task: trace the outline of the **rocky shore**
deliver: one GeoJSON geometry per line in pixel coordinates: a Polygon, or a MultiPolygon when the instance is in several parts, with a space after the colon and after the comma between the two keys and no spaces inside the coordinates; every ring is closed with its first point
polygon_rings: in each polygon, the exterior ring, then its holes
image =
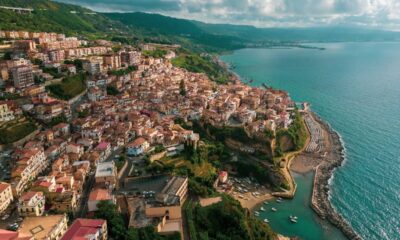
{"type": "Polygon", "coordinates": [[[314,183],[311,202],[311,206],[313,209],[321,218],[326,219],[341,230],[347,238],[352,239],[361,239],[361,238],[344,219],[332,206],[329,200],[329,181],[335,169],[341,166],[345,158],[344,153],[344,148],[338,133],[332,129],[329,125],[313,113],[311,113],[314,119],[329,133],[330,147],[324,160],[317,166],[314,179],[314,183]]]}

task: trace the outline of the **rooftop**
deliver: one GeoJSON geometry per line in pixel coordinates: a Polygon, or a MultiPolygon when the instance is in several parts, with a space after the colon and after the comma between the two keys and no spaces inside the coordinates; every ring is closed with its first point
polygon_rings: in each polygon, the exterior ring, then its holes
{"type": "Polygon", "coordinates": [[[167,184],[162,191],[163,194],[173,195],[177,195],[177,193],[178,191],[187,180],[187,178],[186,177],[182,177],[174,176],[167,184]]]}
{"type": "Polygon", "coordinates": [[[21,227],[19,230],[20,233],[33,235],[35,239],[46,239],[46,237],[50,235],[56,225],[57,226],[65,217],[65,215],[48,215],[50,216],[32,217],[26,217],[22,223],[21,222],[21,227]]]}
{"type": "Polygon", "coordinates": [[[112,198],[108,190],[104,189],[96,189],[92,191],[91,190],[89,197],[89,201],[96,201],[107,200],[111,200],[112,198]]]}
{"type": "Polygon", "coordinates": [[[99,163],[98,164],[96,171],[95,177],[99,177],[114,176],[114,170],[115,168],[114,163],[112,160],[111,162],[107,162],[99,163]]]}
{"type": "Polygon", "coordinates": [[[89,239],[89,236],[96,233],[106,222],[105,220],[99,219],[85,219],[77,218],[73,223],[61,239],[62,240],[78,240],[89,239]]]}

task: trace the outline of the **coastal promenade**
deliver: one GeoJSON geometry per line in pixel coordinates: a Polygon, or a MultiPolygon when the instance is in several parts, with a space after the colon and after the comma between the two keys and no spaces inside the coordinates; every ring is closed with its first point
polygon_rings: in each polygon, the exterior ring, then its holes
{"type": "Polygon", "coordinates": [[[306,151],[298,160],[304,162],[301,164],[315,165],[315,172],[311,202],[311,207],[322,219],[326,219],[341,230],[348,239],[361,239],[348,223],[333,207],[329,200],[329,181],[335,169],[341,166],[344,160],[344,149],[339,135],[328,124],[323,121],[315,114],[311,112],[308,112],[306,118],[307,119],[306,123],[309,130],[314,129],[310,133],[316,135],[311,137],[313,139],[319,139],[317,146],[313,151],[306,151]],[[323,139],[324,142],[319,141],[323,139]]]}

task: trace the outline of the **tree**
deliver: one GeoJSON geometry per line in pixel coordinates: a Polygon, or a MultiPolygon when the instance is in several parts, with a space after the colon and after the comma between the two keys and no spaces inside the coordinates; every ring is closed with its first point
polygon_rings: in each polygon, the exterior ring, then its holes
{"type": "Polygon", "coordinates": [[[186,96],[186,89],[184,80],[182,79],[180,83],[180,95],[185,96],[186,96]]]}
{"type": "Polygon", "coordinates": [[[123,217],[117,210],[117,206],[113,203],[109,201],[100,201],[97,205],[98,210],[97,210],[95,214],[95,218],[102,219],[106,220],[109,234],[109,236],[115,239],[125,239],[127,234],[125,224],[123,217]]]}

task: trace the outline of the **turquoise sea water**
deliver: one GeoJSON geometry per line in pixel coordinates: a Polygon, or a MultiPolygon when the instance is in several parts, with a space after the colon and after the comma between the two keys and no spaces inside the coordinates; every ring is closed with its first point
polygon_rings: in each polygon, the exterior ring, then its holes
{"type": "MultiPolygon", "coordinates": [[[[294,100],[311,102],[313,110],[332,125],[342,136],[346,150],[346,160],[344,165],[335,172],[331,185],[331,200],[334,206],[364,239],[400,239],[400,43],[332,43],[330,44],[314,44],[326,48],[326,50],[295,49],[245,49],[220,57],[225,61],[236,66],[235,70],[241,77],[254,79],[253,85],[259,86],[263,83],[288,91],[294,100]]],[[[340,237],[327,231],[305,213],[298,216],[309,223],[299,232],[305,232],[302,238],[309,239],[336,239],[340,237]]],[[[271,221],[272,227],[278,231],[295,235],[299,230],[288,229],[271,221]]],[[[299,192],[307,192],[307,185],[311,181],[300,181],[299,192]]],[[[308,208],[299,204],[295,206],[287,206],[287,209],[308,208]]]]}

